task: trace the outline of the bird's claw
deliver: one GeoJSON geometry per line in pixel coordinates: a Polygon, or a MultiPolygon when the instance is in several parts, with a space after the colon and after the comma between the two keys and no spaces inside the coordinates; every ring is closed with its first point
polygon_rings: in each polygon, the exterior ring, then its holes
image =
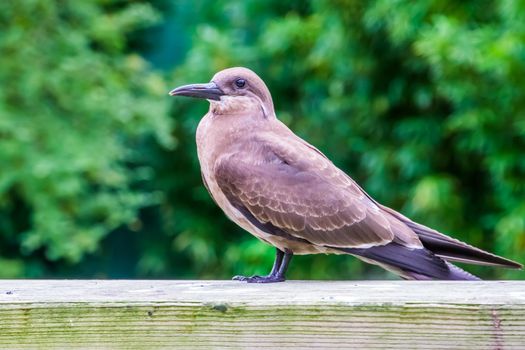
{"type": "Polygon", "coordinates": [[[257,276],[248,277],[248,276],[237,275],[233,277],[232,276],[232,280],[239,281],[245,281],[250,278],[257,277],[257,276]]]}
{"type": "Polygon", "coordinates": [[[263,276],[256,275],[252,276],[238,276],[233,276],[232,280],[241,281],[243,281],[249,283],[270,283],[281,282],[285,281],[284,277],[277,276],[273,275],[263,276]]]}

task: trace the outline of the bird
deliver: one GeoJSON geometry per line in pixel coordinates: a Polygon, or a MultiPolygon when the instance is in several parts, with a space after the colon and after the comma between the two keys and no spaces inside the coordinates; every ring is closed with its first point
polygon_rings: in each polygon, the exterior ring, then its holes
{"type": "Polygon", "coordinates": [[[409,280],[478,280],[480,279],[450,262],[457,262],[520,269],[523,265],[472,246],[411,220],[402,214],[379,203],[368,194],[348,175],[331,162],[321,151],[298,136],[276,117],[271,93],[262,79],[252,70],[240,66],[222,70],[215,74],[209,83],[184,85],[169,91],[170,96],[183,96],[209,100],[209,111],[200,120],[196,133],[197,152],[203,183],[214,201],[233,222],[259,239],[276,248],[275,260],[269,275],[235,276],[234,280],[256,283],[284,282],[287,270],[293,255],[318,254],[347,254],[383,268],[409,280]]]}

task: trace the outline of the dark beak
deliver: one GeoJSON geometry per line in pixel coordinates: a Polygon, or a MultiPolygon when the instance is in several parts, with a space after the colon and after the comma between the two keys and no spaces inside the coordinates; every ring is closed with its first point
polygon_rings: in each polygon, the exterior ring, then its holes
{"type": "Polygon", "coordinates": [[[193,84],[181,86],[170,91],[169,94],[172,96],[185,96],[213,100],[220,100],[220,97],[224,95],[224,92],[213,82],[205,84],[193,84]]]}

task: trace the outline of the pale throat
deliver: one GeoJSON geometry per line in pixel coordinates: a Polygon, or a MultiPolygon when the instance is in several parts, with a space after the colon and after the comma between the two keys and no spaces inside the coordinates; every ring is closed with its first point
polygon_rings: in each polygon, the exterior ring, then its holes
{"type": "Polygon", "coordinates": [[[253,97],[243,96],[221,96],[220,100],[209,100],[210,104],[211,111],[215,114],[226,114],[244,111],[255,110],[260,109],[261,102],[257,99],[253,97]]]}

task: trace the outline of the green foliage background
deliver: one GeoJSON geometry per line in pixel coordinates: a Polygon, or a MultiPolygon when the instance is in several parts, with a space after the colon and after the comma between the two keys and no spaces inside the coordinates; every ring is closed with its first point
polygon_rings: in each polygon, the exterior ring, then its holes
{"type": "MultiPolygon", "coordinates": [[[[251,0],[243,1],[166,0],[138,1],[101,0],[93,1],[23,0],[0,2],[0,258],[0,277],[102,277],[227,278],[234,274],[265,273],[271,267],[274,251],[229,222],[212,202],[201,183],[194,142],[195,126],[208,107],[206,102],[169,98],[166,91],[182,83],[207,82],[216,71],[231,66],[247,66],[258,72],[272,90],[278,117],[303,137],[321,149],[378,200],[423,223],[488,250],[524,262],[525,227],[525,2],[516,0],[488,1],[314,1],[251,0]]],[[[288,277],[325,279],[394,278],[388,273],[345,256],[296,257],[288,277]]],[[[483,277],[525,279],[524,272],[478,267],[467,268],[483,277]]]]}

